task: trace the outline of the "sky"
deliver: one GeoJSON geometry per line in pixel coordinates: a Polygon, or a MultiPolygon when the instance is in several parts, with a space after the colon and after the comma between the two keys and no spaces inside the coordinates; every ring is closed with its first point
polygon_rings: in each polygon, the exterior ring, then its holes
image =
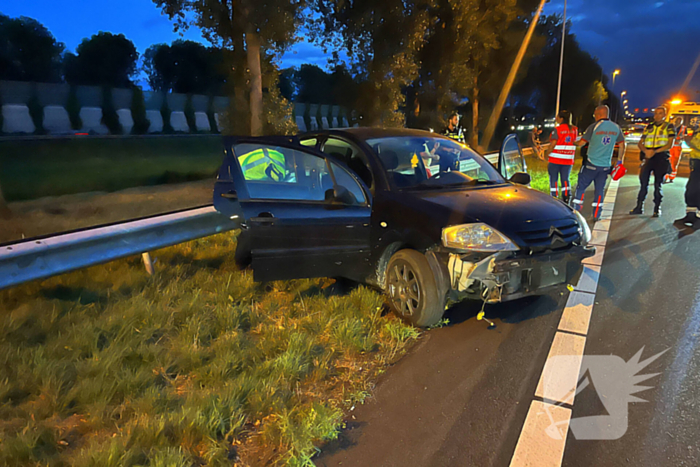
{"type": "MultiPolygon", "coordinates": [[[[597,58],[609,77],[614,69],[621,69],[613,89],[617,94],[626,89],[631,108],[653,107],[667,100],[679,90],[700,50],[700,0],[568,0],[568,16],[572,21],[572,31],[577,37],[583,48],[597,58]]],[[[72,52],[83,38],[101,31],[121,33],[134,42],[140,53],[153,43],[170,42],[182,36],[173,32],[171,21],[163,15],[151,0],[0,0],[0,12],[11,17],[26,16],[39,20],[72,52]]],[[[283,67],[312,63],[325,67],[328,56],[318,47],[303,41],[284,54],[280,62],[283,67]]],[[[700,102],[700,70],[691,83],[688,100],[700,102]]],[[[563,13],[564,0],[550,0],[545,9],[545,14],[563,13]]],[[[183,38],[205,42],[198,30],[188,30],[183,38]]]]}

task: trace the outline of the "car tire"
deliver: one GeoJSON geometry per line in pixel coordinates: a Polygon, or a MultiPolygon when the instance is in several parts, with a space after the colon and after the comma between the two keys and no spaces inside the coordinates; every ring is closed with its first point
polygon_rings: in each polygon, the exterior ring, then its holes
{"type": "Polygon", "coordinates": [[[390,307],[396,315],[418,327],[428,327],[439,323],[444,313],[446,301],[446,291],[441,291],[437,284],[434,274],[425,255],[415,250],[405,249],[395,253],[389,261],[386,273],[386,286],[385,290],[390,307]]]}

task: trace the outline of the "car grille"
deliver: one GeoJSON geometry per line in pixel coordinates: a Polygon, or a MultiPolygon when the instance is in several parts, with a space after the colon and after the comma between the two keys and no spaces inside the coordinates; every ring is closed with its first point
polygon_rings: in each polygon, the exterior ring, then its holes
{"type": "Polygon", "coordinates": [[[517,232],[525,247],[536,249],[548,248],[551,249],[557,249],[567,247],[580,238],[578,222],[574,219],[561,219],[559,220],[534,222],[529,224],[526,229],[523,229],[517,232]]]}

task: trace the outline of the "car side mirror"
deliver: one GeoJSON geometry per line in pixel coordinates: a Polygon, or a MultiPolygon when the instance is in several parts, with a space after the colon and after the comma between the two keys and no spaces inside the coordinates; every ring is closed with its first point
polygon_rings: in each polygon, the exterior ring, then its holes
{"type": "Polygon", "coordinates": [[[525,185],[529,185],[531,182],[531,178],[530,174],[522,172],[516,172],[510,179],[511,182],[517,184],[525,185]]]}

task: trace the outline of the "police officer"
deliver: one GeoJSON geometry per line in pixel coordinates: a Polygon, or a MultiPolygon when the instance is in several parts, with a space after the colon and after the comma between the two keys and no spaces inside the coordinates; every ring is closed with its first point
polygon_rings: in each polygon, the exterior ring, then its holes
{"type": "Polygon", "coordinates": [[[579,174],[578,184],[573,202],[575,210],[580,211],[583,205],[584,192],[593,181],[595,184],[595,192],[593,200],[593,220],[599,220],[602,213],[604,190],[607,178],[611,171],[611,163],[616,143],[621,143],[619,163],[623,163],[626,146],[623,132],[617,124],[609,120],[610,109],[605,104],[596,108],[594,115],[596,122],[590,125],[586,130],[580,141],[575,144],[579,146],[589,144],[588,157],[579,174]]]}
{"type": "Polygon", "coordinates": [[[670,170],[669,151],[673,144],[676,133],[673,125],[665,121],[667,110],[665,106],[658,106],[654,112],[654,121],[646,127],[640,140],[638,146],[640,150],[640,160],[642,164],[640,171],[640,188],[636,206],[629,214],[638,215],[643,214],[644,202],[648,191],[648,187],[651,174],[654,174],[654,205],[653,217],[659,217],[661,213],[661,202],[663,197],[662,186],[665,176],[670,170]]]}
{"type": "Polygon", "coordinates": [[[683,117],[678,116],[672,121],[676,132],[676,137],[670,150],[670,160],[671,168],[670,172],[666,175],[664,183],[673,183],[677,175],[678,168],[682,154],[682,142],[686,136],[686,128],[683,122],[683,117]]]}
{"type": "Polygon", "coordinates": [[[578,136],[578,128],[572,125],[572,116],[570,112],[566,110],[561,110],[556,118],[556,122],[557,126],[550,136],[550,145],[540,159],[548,158],[548,170],[550,182],[550,192],[552,196],[558,197],[559,189],[561,185],[562,196],[565,203],[569,202],[571,194],[570,183],[569,177],[573,166],[576,149],[575,143],[578,136]]]}
{"type": "Polygon", "coordinates": [[[700,128],[697,124],[697,120],[694,120],[693,134],[684,138],[691,150],[689,157],[690,171],[690,176],[686,186],[685,196],[686,208],[686,217],[679,219],[675,222],[688,225],[696,229],[700,229],[700,128]]]}
{"type": "Polygon", "coordinates": [[[465,139],[463,131],[459,124],[460,115],[456,112],[453,112],[448,119],[448,123],[442,134],[459,142],[465,145],[465,139]]]}

